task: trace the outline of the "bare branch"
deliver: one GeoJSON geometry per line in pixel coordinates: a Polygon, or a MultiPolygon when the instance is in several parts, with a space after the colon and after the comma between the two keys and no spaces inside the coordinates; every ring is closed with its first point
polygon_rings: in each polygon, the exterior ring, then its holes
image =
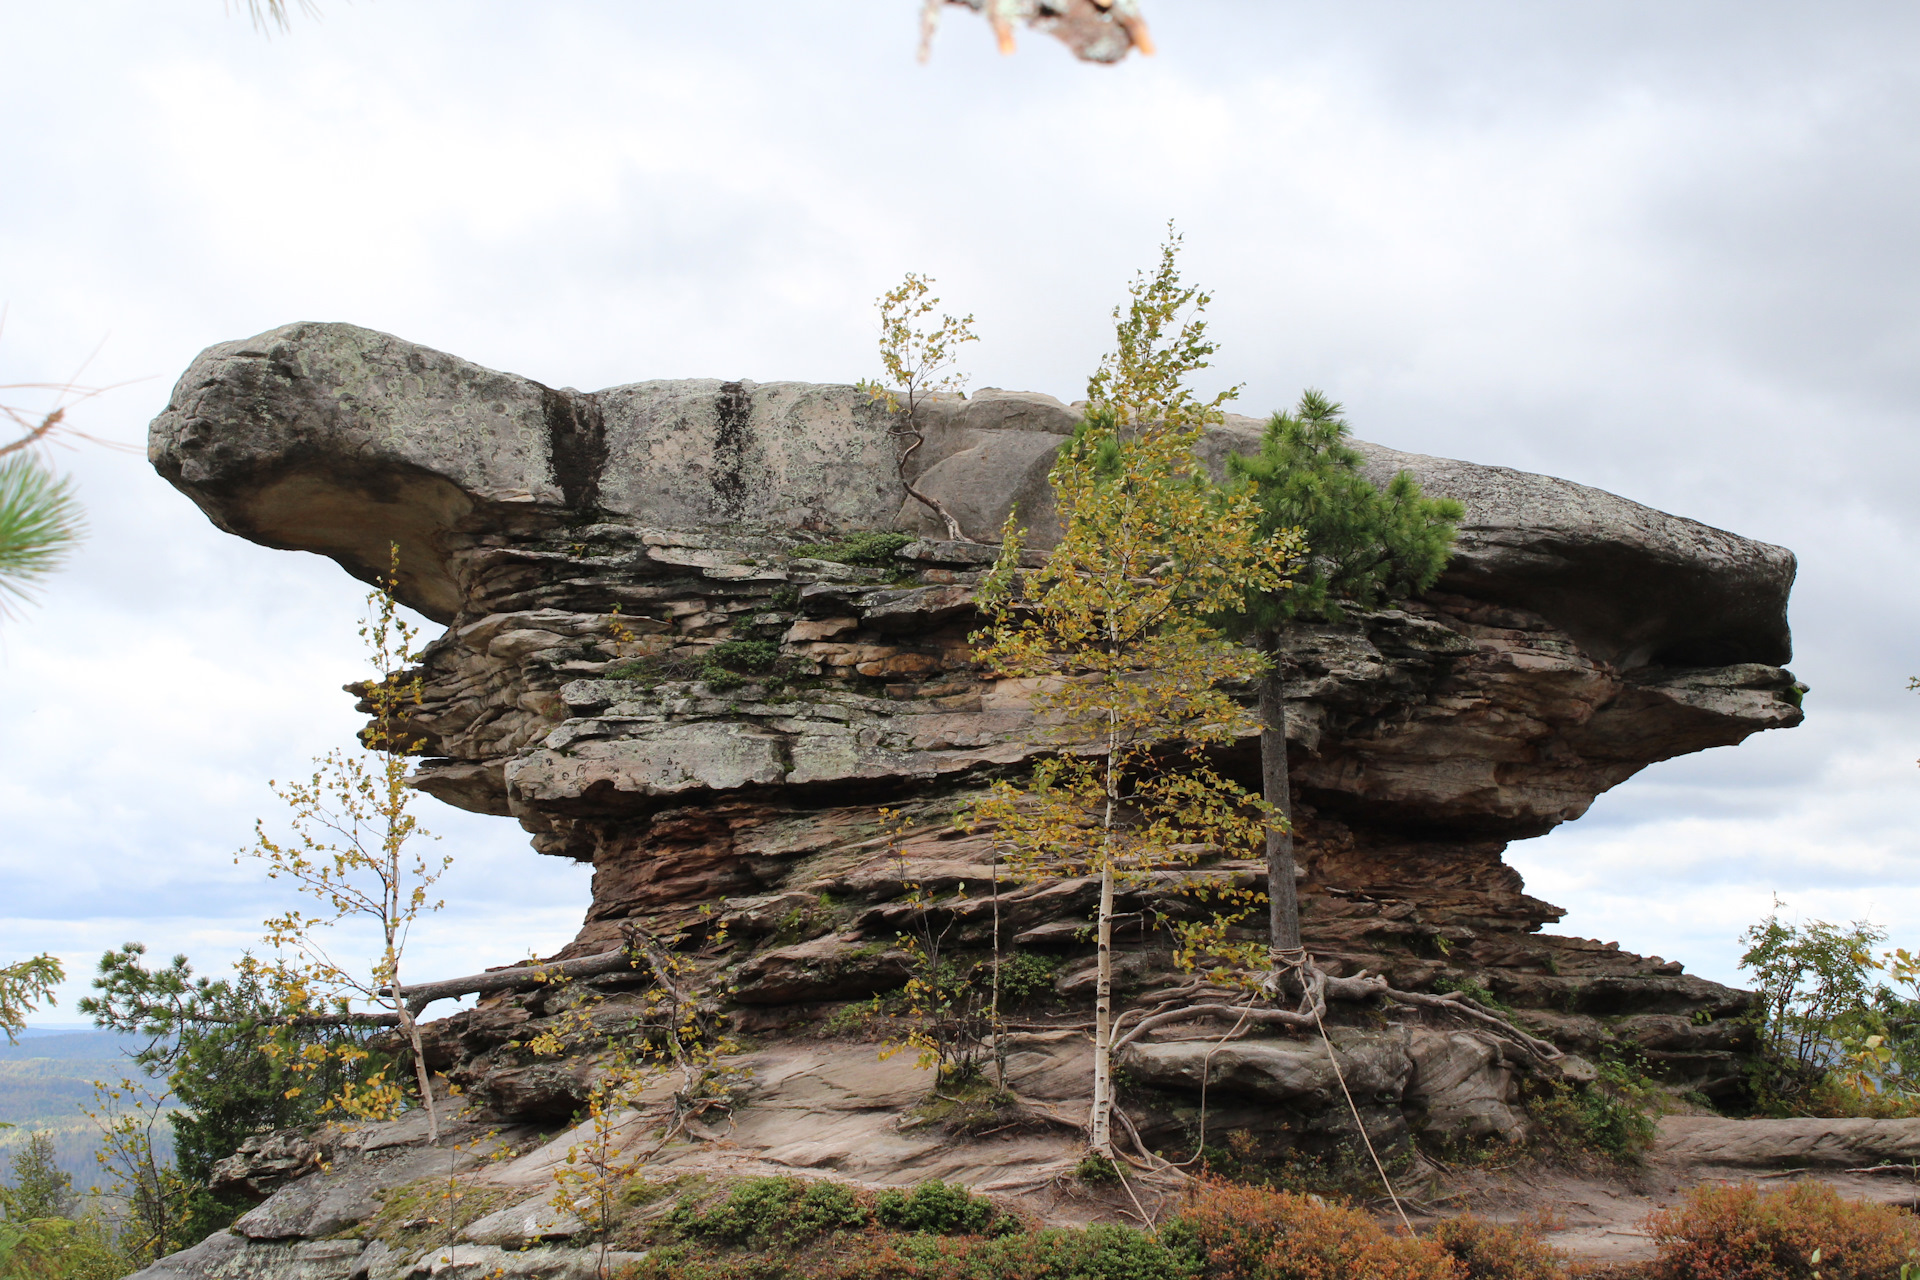
{"type": "MultiPolygon", "coordinates": [[[[416,1014],[435,1001],[469,995],[532,987],[563,979],[576,979],[603,975],[634,967],[633,959],[624,947],[610,952],[558,962],[534,964],[434,982],[404,986],[400,991],[408,1009],[416,1014]]],[[[388,997],[391,988],[382,988],[378,994],[388,997]]]]}

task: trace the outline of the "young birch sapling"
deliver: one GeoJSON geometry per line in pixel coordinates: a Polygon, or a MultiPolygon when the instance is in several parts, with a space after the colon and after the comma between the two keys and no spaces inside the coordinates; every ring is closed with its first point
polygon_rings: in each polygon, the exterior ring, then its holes
{"type": "Polygon", "coordinates": [[[1250,716],[1221,685],[1254,680],[1264,668],[1260,655],[1227,642],[1207,620],[1234,606],[1250,586],[1272,593],[1285,590],[1299,542],[1290,531],[1266,532],[1251,492],[1212,486],[1194,451],[1207,424],[1218,422],[1232,390],[1201,401],[1186,384],[1215,351],[1200,317],[1207,295],[1179,283],[1176,235],[1163,246],[1157,271],[1137,277],[1126,311],[1116,308],[1116,346],[1088,383],[1088,418],[1060,454],[1050,475],[1063,532],[1059,543],[1038,571],[1018,570],[1023,531],[1009,518],[1002,554],[981,595],[991,624],[975,637],[982,665],[1000,677],[1031,682],[1035,711],[1057,721],[1064,751],[1036,766],[1028,782],[999,782],[971,816],[976,825],[994,828],[1012,878],[1091,876],[1099,880],[1091,1153],[1112,1161],[1113,929],[1116,890],[1161,868],[1190,865],[1208,851],[1252,847],[1264,825],[1260,802],[1210,766],[1204,751],[1251,730],[1250,716]]]}
{"type": "Polygon", "coordinates": [[[920,415],[924,402],[934,394],[963,392],[967,378],[952,371],[959,346],[977,340],[971,315],[959,318],[942,313],[938,325],[927,327],[941,300],[928,296],[933,282],[929,277],[908,273],[900,284],[877,300],[881,316],[880,354],[886,382],[862,381],[856,385],[894,418],[890,431],[899,447],[896,461],[898,476],[907,493],[942,519],[949,541],[968,541],[955,515],[938,499],[916,487],[908,473],[913,454],[926,443],[920,415]]]}
{"type": "Polygon", "coordinates": [[[883,807],[878,811],[889,855],[894,859],[904,892],[901,904],[911,912],[895,940],[906,959],[908,977],[898,996],[903,1025],[898,1038],[890,1040],[881,1055],[883,1060],[905,1049],[915,1050],[919,1067],[933,1070],[932,1096],[939,1097],[942,1086],[965,1085],[978,1076],[987,1047],[999,1039],[1000,960],[997,874],[992,881],[993,951],[989,964],[955,958],[948,942],[968,893],[965,882],[955,886],[950,904],[942,904],[937,895],[913,879],[904,843],[911,821],[899,811],[883,807]]]}
{"type": "MultiPolygon", "coordinates": [[[[602,1043],[593,1084],[584,1100],[588,1131],[570,1146],[555,1172],[556,1188],[549,1205],[580,1217],[597,1242],[599,1280],[608,1277],[609,1247],[624,1191],[650,1156],[686,1131],[705,1134],[699,1122],[707,1111],[731,1109],[730,1088],[750,1075],[750,1070],[723,1061],[741,1048],[726,1031],[716,992],[694,959],[677,950],[684,934],[661,940],[631,925],[624,934],[627,953],[636,967],[644,964],[654,973],[655,985],[643,994],[641,1015],[610,1033],[595,1016],[602,997],[583,991],[545,1031],[525,1043],[535,1055],[556,1055],[585,1044],[602,1043]],[[644,1092],[661,1074],[678,1074],[669,1114],[652,1149],[635,1149],[633,1132],[644,1092]]],[[[725,946],[726,925],[716,923],[706,939],[711,947],[725,946]]]]}
{"type": "Polygon", "coordinates": [[[129,1078],[113,1084],[94,1080],[95,1106],[80,1108],[100,1133],[100,1142],[93,1155],[105,1179],[104,1197],[119,1204],[120,1247],[142,1266],[195,1242],[187,1238],[194,1188],[166,1161],[156,1138],[167,1114],[167,1096],[129,1078]]]}
{"type": "MultiPolygon", "coordinates": [[[[286,964],[291,987],[336,993],[381,1008],[394,1018],[411,1048],[420,1103],[427,1111],[430,1140],[438,1142],[438,1118],[418,1024],[403,987],[403,960],[412,925],[421,914],[441,908],[427,894],[453,859],[430,859],[418,850],[418,842],[432,838],[409,810],[408,757],[424,744],[408,734],[408,717],[421,700],[421,677],[403,674],[417,631],[399,615],[397,599],[399,548],[391,547],[389,568],[368,598],[370,614],[360,631],[378,677],[357,687],[374,716],[361,736],[363,751],[334,751],[318,759],[310,780],[270,785],[289,808],[290,839],[278,841],[258,823],[255,845],[245,853],[266,863],[270,880],[285,878],[324,906],[318,915],[291,909],[264,922],[269,944],[300,957],[286,964]],[[364,969],[336,959],[326,944],[327,930],[343,922],[370,924],[377,932],[378,956],[364,969]]],[[[376,1075],[352,1088],[342,1104],[359,1115],[392,1114],[402,1103],[399,1087],[376,1075]]]]}

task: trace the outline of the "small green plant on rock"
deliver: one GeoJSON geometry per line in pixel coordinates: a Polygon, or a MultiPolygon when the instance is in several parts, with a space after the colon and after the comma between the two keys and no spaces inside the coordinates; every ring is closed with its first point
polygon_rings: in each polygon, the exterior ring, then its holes
{"type": "Polygon", "coordinates": [[[764,640],[729,640],[711,646],[699,654],[673,653],[639,657],[611,664],[603,671],[603,678],[630,681],[651,688],[670,682],[702,682],[717,691],[736,687],[757,678],[780,678],[780,650],[777,642],[764,640]]]}
{"type": "Polygon", "coordinates": [[[1016,1128],[1032,1122],[1033,1117],[1015,1093],[977,1078],[943,1087],[909,1113],[913,1124],[936,1125],[955,1135],[979,1136],[1016,1128]]]}
{"type": "Polygon", "coordinates": [[[374,1192],[380,1206],[377,1212],[357,1229],[369,1240],[381,1241],[400,1253],[415,1254],[440,1244],[450,1244],[466,1227],[505,1205],[516,1193],[506,1188],[477,1186],[448,1177],[432,1176],[374,1192]]]}
{"type": "Polygon", "coordinates": [[[1098,1153],[1090,1151],[1080,1159],[1074,1170],[1074,1177],[1083,1183],[1091,1185],[1104,1185],[1120,1181],[1120,1170],[1116,1161],[1098,1153]]]}
{"type": "Polygon", "coordinates": [[[1660,1092],[1651,1082],[1610,1080],[1604,1070],[1600,1078],[1581,1086],[1558,1080],[1530,1088],[1525,1107],[1535,1123],[1537,1143],[1565,1156],[1595,1156],[1626,1163],[1637,1163],[1651,1146],[1657,1129],[1643,1107],[1649,1100],[1645,1091],[1660,1092]]]}
{"type": "Polygon", "coordinates": [[[770,672],[780,657],[780,649],[777,643],[764,640],[729,640],[713,646],[706,655],[706,661],[729,672],[750,673],[756,674],[770,672]]]}
{"type": "Polygon", "coordinates": [[[1436,994],[1444,994],[1448,992],[1457,992],[1490,1010],[1509,1016],[1516,1012],[1511,1006],[1502,1001],[1485,985],[1466,979],[1443,975],[1432,981],[1431,990],[1436,994]]]}
{"type": "MultiPolygon", "coordinates": [[[[910,534],[865,530],[831,542],[804,544],[793,548],[792,556],[802,558],[855,566],[886,567],[892,565],[896,552],[918,539],[910,534]]],[[[796,591],[795,602],[799,599],[796,591]]]]}

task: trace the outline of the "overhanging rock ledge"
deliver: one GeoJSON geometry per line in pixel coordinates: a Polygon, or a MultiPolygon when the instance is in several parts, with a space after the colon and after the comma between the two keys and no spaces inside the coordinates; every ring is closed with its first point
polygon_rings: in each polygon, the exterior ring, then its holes
{"type": "MultiPolygon", "coordinates": [[[[150,433],[151,462],[221,528],[268,546],[321,553],[368,580],[400,546],[402,599],[448,629],[425,650],[419,787],[460,808],[518,818],[539,851],[593,863],[594,898],[569,956],[606,948],[626,923],[728,928],[729,945],[706,959],[729,974],[740,1016],[769,1035],[798,1034],[834,1004],[899,986],[905,883],[948,893],[955,946],[984,947],[988,845],[941,822],[972,788],[1050,747],[1018,682],[986,680],[969,659],[974,590],[994,548],[949,541],[902,490],[884,416],[852,386],[717,380],[648,381],[590,393],[551,388],[349,324],[300,323],[206,350],[186,372],[150,433]],[[807,555],[805,548],[871,529],[916,535],[881,566],[844,565],[807,555]],[[778,646],[779,679],[723,675],[703,662],[725,641],[778,646]],[[920,820],[896,859],[875,838],[879,802],[920,820]]],[[[1561,911],[1530,896],[1500,856],[1507,842],[1547,832],[1650,763],[1800,723],[1785,611],[1795,565],[1789,552],[1559,479],[1361,445],[1379,479],[1401,469],[1467,506],[1456,560],[1430,594],[1292,636],[1291,735],[1308,943],[1337,970],[1386,972],[1400,988],[1477,985],[1518,1010],[1516,1018],[1578,1054],[1628,1046],[1675,1082],[1724,1098],[1739,1092],[1748,996],[1606,944],[1540,933],[1561,911]]],[[[1045,547],[1058,534],[1045,474],[1077,411],[1045,395],[990,390],[934,401],[913,477],[984,541],[1015,511],[1045,547]]],[[[1510,1066],[1430,1029],[1352,1050],[1379,1065],[1379,1094],[1405,1112],[1471,1128],[1509,1124],[1510,1066]]],[[[442,1066],[506,1113],[566,1115],[578,1102],[580,1078],[527,1059],[516,1040],[545,1013],[517,997],[442,1022],[442,1066]]],[[[1063,1008],[1084,1000],[1088,886],[1068,883],[1001,896],[1015,947],[1054,959],[1063,1008]]],[[[1147,922],[1175,906],[1150,884],[1131,892],[1123,969],[1133,990],[1151,990],[1171,960],[1147,922]]],[[[1285,1073],[1276,1049],[1246,1050],[1227,1089],[1253,1099],[1285,1073]]],[[[1167,1045],[1142,1054],[1138,1073],[1176,1095],[1191,1064],[1167,1045]]],[[[1255,444],[1260,422],[1233,417],[1205,441],[1210,463],[1255,444]]],[[[1208,873],[1257,886],[1262,867],[1230,859],[1208,873]]],[[[1227,763],[1253,776],[1253,742],[1227,763]]]]}

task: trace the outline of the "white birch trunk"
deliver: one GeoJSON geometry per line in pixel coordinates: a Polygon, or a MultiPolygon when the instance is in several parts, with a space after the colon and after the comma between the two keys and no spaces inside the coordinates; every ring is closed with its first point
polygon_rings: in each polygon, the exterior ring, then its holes
{"type": "Polygon", "coordinates": [[[1090,1145],[1095,1153],[1109,1159],[1113,1158],[1111,1131],[1112,1086],[1111,1059],[1112,924],[1115,880],[1112,865],[1110,859],[1103,865],[1098,916],[1098,942],[1093,1100],[1090,1145]]]}

